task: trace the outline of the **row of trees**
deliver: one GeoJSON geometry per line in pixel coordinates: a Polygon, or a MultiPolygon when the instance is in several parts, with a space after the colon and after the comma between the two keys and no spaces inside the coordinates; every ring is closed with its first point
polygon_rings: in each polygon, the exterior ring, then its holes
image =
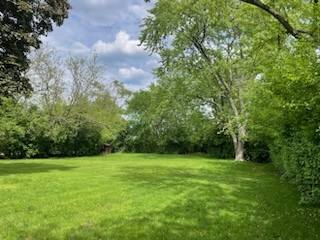
{"type": "Polygon", "coordinates": [[[184,154],[186,153],[205,152],[219,158],[233,158],[233,152],[231,139],[222,133],[220,134],[216,125],[212,123],[211,117],[209,115],[208,109],[202,108],[196,100],[190,103],[180,94],[176,95],[171,90],[170,86],[164,86],[159,79],[159,86],[151,85],[149,90],[143,90],[134,93],[132,97],[128,102],[126,111],[127,121],[127,127],[119,136],[116,143],[119,143],[118,149],[129,152],[176,153],[184,154]]]}
{"type": "Polygon", "coordinates": [[[66,59],[60,58],[57,51],[48,47],[44,47],[33,53],[31,57],[30,68],[27,75],[33,88],[33,94],[25,99],[18,94],[10,98],[3,98],[0,113],[1,124],[0,131],[0,151],[4,157],[13,158],[36,157],[69,156],[76,156],[91,155],[99,153],[102,143],[113,139],[115,134],[124,128],[125,124],[119,104],[125,94],[129,94],[119,82],[106,82],[105,77],[105,66],[98,64],[95,55],[88,59],[71,55],[66,59]]]}

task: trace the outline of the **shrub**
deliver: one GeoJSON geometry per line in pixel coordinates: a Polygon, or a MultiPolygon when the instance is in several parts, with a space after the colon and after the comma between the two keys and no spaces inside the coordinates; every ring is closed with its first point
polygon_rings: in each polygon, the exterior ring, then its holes
{"type": "Polygon", "coordinates": [[[303,204],[320,204],[320,146],[316,142],[312,141],[301,135],[296,134],[292,138],[288,138],[280,147],[273,147],[272,156],[274,162],[277,168],[285,174],[283,176],[289,179],[298,186],[298,188],[301,193],[301,198],[300,202],[303,204]]]}
{"type": "Polygon", "coordinates": [[[250,161],[261,163],[265,162],[269,162],[270,160],[269,148],[266,144],[259,142],[247,142],[245,145],[245,158],[250,161]]]}

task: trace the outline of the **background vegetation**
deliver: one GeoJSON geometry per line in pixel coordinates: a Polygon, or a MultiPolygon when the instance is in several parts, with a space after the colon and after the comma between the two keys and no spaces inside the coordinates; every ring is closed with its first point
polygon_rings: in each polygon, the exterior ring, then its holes
{"type": "Polygon", "coordinates": [[[23,98],[19,95],[8,99],[3,98],[0,113],[1,125],[0,137],[1,141],[0,152],[7,158],[74,156],[94,155],[99,153],[104,142],[112,140],[115,134],[121,130],[125,125],[120,104],[122,97],[130,92],[125,90],[122,84],[116,81],[112,82],[104,80],[105,66],[99,65],[95,55],[87,59],[70,55],[68,59],[61,59],[56,51],[48,47],[44,47],[33,53],[28,76],[34,90],[32,97],[23,98]]]}

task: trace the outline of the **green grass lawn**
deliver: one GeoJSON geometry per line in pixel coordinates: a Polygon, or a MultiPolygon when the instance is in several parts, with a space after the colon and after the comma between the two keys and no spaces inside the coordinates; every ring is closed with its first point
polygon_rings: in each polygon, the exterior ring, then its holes
{"type": "Polygon", "coordinates": [[[116,239],[183,239],[242,239],[246,240],[259,239],[320,239],[320,208],[299,206],[299,194],[295,187],[279,180],[270,164],[241,163],[223,160],[215,160],[201,156],[128,154],[114,154],[100,157],[39,160],[0,161],[0,239],[116,239]]]}

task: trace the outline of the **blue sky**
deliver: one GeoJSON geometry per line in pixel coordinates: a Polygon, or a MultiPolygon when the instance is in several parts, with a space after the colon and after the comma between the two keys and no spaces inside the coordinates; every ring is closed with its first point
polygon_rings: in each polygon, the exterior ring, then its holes
{"type": "Polygon", "coordinates": [[[160,59],[156,55],[152,55],[144,50],[142,46],[138,46],[139,42],[140,29],[139,25],[142,23],[142,19],[148,15],[147,10],[153,6],[153,3],[145,3],[144,0],[68,0],[73,8],[69,13],[69,17],[61,27],[55,27],[53,32],[49,33],[48,37],[42,38],[43,42],[63,53],[79,54],[85,56],[89,56],[95,51],[98,55],[99,62],[107,65],[107,74],[106,78],[110,80],[115,79],[123,82],[128,89],[132,90],[136,90],[147,87],[150,83],[156,81],[151,73],[152,68],[156,67],[160,59]]]}

